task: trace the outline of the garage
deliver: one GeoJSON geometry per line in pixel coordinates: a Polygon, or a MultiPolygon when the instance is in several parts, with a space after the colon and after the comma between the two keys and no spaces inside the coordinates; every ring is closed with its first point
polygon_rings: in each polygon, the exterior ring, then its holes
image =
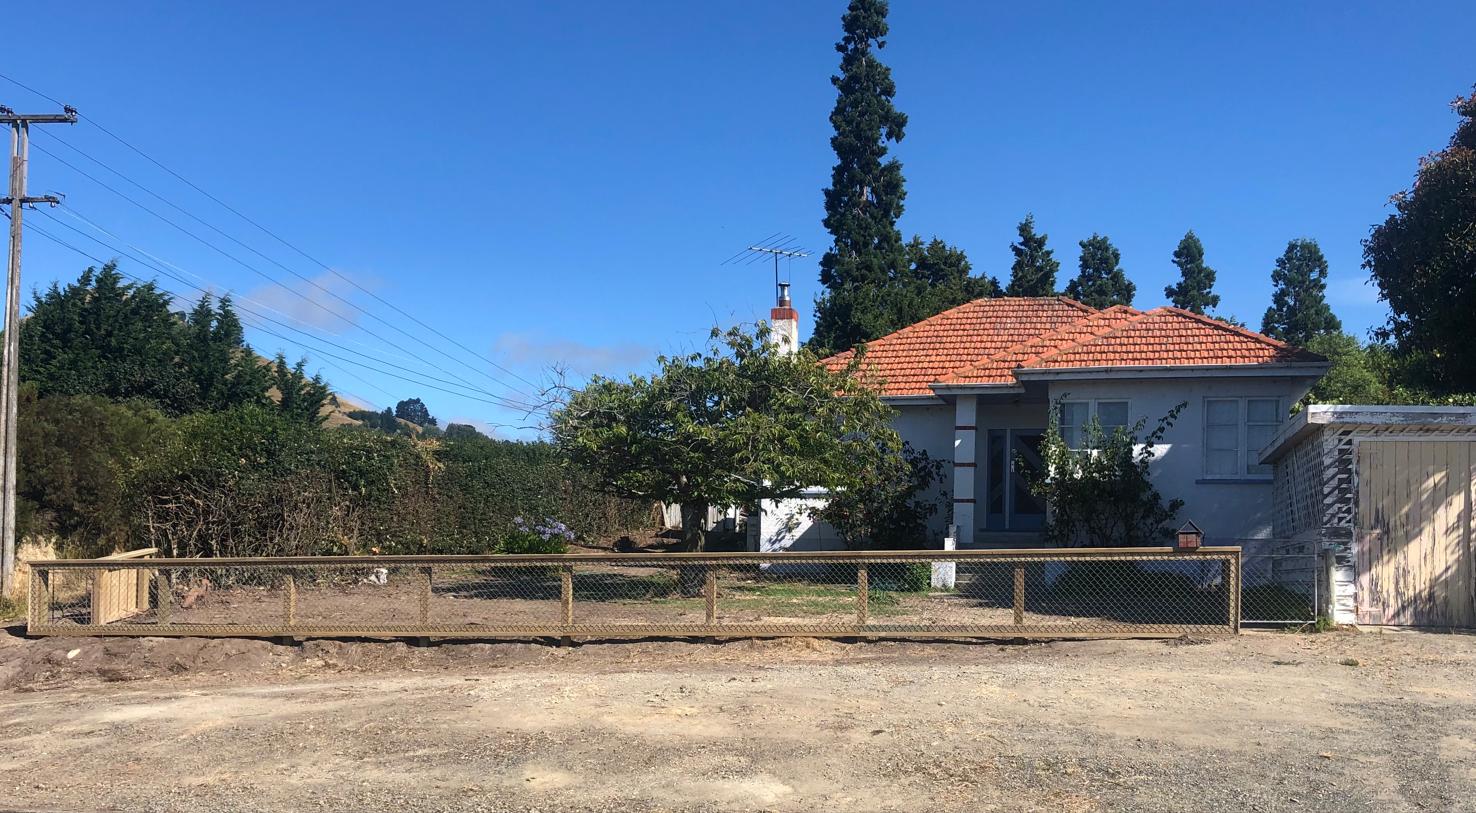
{"type": "Polygon", "coordinates": [[[1476,513],[1476,407],[1353,406],[1312,405],[1300,411],[1262,453],[1262,461],[1275,465],[1274,534],[1279,538],[1314,543],[1324,559],[1321,595],[1327,597],[1322,612],[1340,623],[1476,629],[1476,513]]]}

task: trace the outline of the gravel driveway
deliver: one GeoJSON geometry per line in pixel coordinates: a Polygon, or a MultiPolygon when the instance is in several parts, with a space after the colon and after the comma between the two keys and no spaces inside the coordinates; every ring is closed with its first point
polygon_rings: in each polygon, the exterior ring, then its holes
{"type": "Polygon", "coordinates": [[[418,649],[401,644],[320,642],[292,648],[254,640],[0,639],[0,809],[155,811],[812,811],[1383,811],[1476,810],[1476,637],[1411,633],[1258,634],[1207,642],[1115,641],[1032,644],[786,641],[608,643],[566,648],[529,644],[447,644],[418,649]]]}

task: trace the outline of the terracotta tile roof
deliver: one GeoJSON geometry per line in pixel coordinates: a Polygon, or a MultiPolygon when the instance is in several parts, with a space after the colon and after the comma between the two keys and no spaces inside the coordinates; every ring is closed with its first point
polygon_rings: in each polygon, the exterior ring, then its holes
{"type": "MultiPolygon", "coordinates": [[[[932,385],[1018,386],[1017,371],[1028,369],[1093,368],[1321,362],[1321,357],[1265,336],[1181,309],[1163,307],[1144,312],[1123,305],[1097,310],[1065,297],[1043,298],[993,298],[970,302],[878,339],[868,344],[862,363],[863,377],[878,384],[884,396],[933,395],[932,385]]],[[[851,362],[855,351],[846,351],[822,362],[835,370],[851,362]]]]}
{"type": "MultiPolygon", "coordinates": [[[[932,395],[930,385],[958,368],[975,364],[1011,347],[1072,323],[1094,312],[1088,306],[1064,297],[1043,298],[996,298],[971,301],[870,342],[863,359],[863,378],[882,384],[884,395],[932,395]]],[[[853,350],[826,359],[824,363],[835,370],[851,362],[853,350]]]]}
{"type": "Polygon", "coordinates": [[[1322,357],[1263,335],[1188,311],[1170,307],[1161,307],[1145,313],[1102,335],[1057,350],[1023,365],[1032,368],[1070,368],[1156,366],[1185,366],[1321,362],[1322,357]]]}

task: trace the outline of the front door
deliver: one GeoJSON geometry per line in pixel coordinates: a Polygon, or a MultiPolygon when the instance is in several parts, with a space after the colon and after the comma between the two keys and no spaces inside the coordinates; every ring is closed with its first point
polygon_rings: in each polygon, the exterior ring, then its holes
{"type": "Polygon", "coordinates": [[[1011,452],[1010,457],[1009,519],[1007,527],[1011,530],[1037,530],[1043,527],[1046,513],[1044,503],[1030,491],[1025,474],[1037,475],[1043,468],[1041,449],[1045,431],[1037,429],[1017,429],[1009,431],[1011,452]]]}

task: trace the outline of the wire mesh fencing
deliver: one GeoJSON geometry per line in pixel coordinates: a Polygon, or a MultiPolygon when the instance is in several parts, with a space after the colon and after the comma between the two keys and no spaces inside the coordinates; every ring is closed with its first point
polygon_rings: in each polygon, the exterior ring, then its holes
{"type": "Polygon", "coordinates": [[[1061,637],[1162,636],[1237,632],[1241,616],[1239,549],[1204,548],[1192,553],[1155,548],[824,553],[284,558],[280,559],[200,559],[58,560],[32,563],[29,633],[43,635],[165,635],[169,636],[582,638],[672,636],[1061,637]]]}
{"type": "Polygon", "coordinates": [[[1328,587],[1323,581],[1323,564],[1318,544],[1314,542],[1271,538],[1226,540],[1225,544],[1233,544],[1242,549],[1242,614],[1244,623],[1261,624],[1303,624],[1315,621],[1323,604],[1324,594],[1328,587]]]}

